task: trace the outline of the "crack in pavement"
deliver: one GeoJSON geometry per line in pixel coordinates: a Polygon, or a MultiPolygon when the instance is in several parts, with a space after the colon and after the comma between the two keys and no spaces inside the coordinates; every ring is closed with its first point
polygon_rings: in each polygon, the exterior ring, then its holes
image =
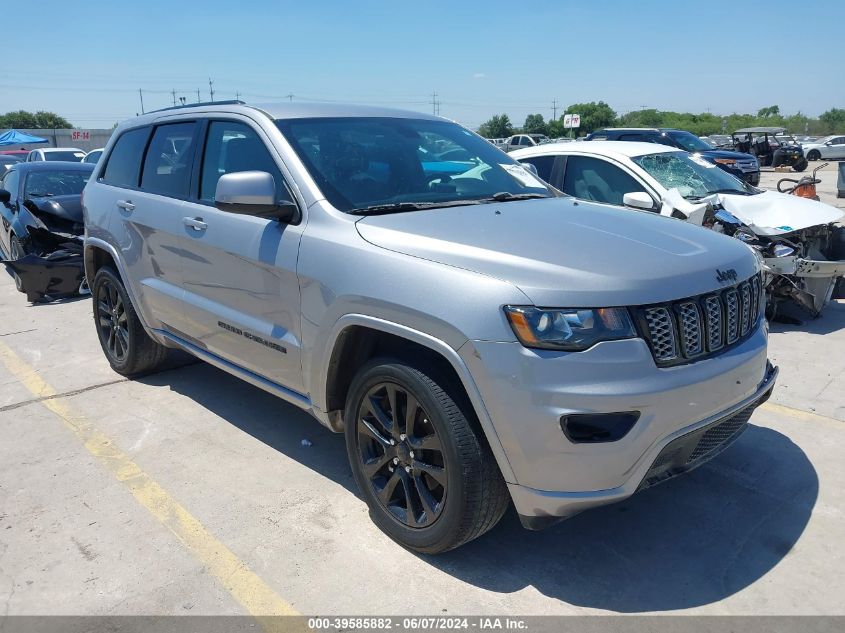
{"type": "Polygon", "coordinates": [[[36,328],[31,328],[33,329],[29,329],[11,332],[4,333],[0,334],[0,337],[4,337],[9,336],[25,333],[36,331],[36,328]]]}
{"type": "Polygon", "coordinates": [[[78,389],[31,399],[7,405],[0,407],[0,413],[12,410],[32,404],[39,403],[44,401],[73,396],[104,387],[128,381],[126,377],[92,385],[78,389]]]}

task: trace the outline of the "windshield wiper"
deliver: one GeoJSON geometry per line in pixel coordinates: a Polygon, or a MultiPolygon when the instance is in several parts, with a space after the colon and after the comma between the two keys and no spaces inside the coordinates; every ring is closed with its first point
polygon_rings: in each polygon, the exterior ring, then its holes
{"type": "Polygon", "coordinates": [[[44,192],[28,192],[27,197],[31,196],[40,197],[51,197],[55,194],[44,192]]]}
{"type": "Polygon", "coordinates": [[[490,197],[481,199],[482,202],[502,202],[541,198],[546,198],[553,197],[544,194],[532,193],[515,194],[508,192],[499,192],[490,197]]]}
{"type": "Polygon", "coordinates": [[[372,205],[353,209],[348,212],[354,215],[375,215],[404,212],[428,209],[470,205],[479,203],[479,201],[472,199],[466,200],[454,200],[438,202],[399,202],[393,203],[372,205]]]}
{"type": "Polygon", "coordinates": [[[708,195],[718,194],[722,193],[731,194],[747,195],[751,195],[751,193],[745,190],[740,190],[725,188],[727,189],[720,189],[708,192],[708,195]]]}

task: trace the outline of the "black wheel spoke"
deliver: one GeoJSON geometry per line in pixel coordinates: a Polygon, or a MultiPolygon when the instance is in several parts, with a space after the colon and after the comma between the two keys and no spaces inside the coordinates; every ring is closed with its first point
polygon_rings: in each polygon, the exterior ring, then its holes
{"type": "Polygon", "coordinates": [[[365,402],[365,406],[368,412],[370,412],[377,422],[382,428],[385,433],[389,436],[393,435],[393,421],[387,414],[373,395],[368,395],[365,402]]]}
{"type": "Polygon", "coordinates": [[[363,467],[365,473],[370,480],[389,463],[392,457],[389,454],[385,453],[385,454],[373,458],[368,461],[364,462],[363,467]]]}
{"type": "Polygon", "coordinates": [[[419,405],[414,396],[409,393],[406,396],[405,428],[405,433],[409,439],[414,437],[415,429],[415,420],[417,413],[419,410],[419,405]]]}
{"type": "Polygon", "coordinates": [[[444,467],[437,466],[416,460],[413,463],[414,469],[429,475],[442,486],[446,487],[446,473],[444,467]]]}
{"type": "Polygon", "coordinates": [[[377,493],[380,500],[386,507],[388,505],[392,497],[396,487],[400,481],[400,477],[397,471],[394,471],[388,479],[385,485],[377,493]]]}
{"type": "Polygon", "coordinates": [[[410,437],[409,442],[415,450],[430,450],[442,452],[442,446],[440,441],[435,434],[430,434],[422,437],[410,437]]]}
{"type": "Polygon", "coordinates": [[[415,487],[421,503],[422,508],[425,512],[426,516],[426,523],[432,521],[436,515],[438,502],[434,498],[422,479],[422,478],[416,475],[413,479],[415,487]]]}
{"type": "Polygon", "coordinates": [[[406,517],[406,521],[410,526],[415,527],[419,526],[419,522],[417,516],[416,508],[418,497],[415,486],[412,480],[412,477],[403,471],[401,471],[400,478],[406,502],[405,513],[406,517]]]}
{"type": "Polygon", "coordinates": [[[127,353],[129,348],[128,332],[122,328],[118,327],[116,331],[117,337],[116,337],[121,346],[121,350],[120,355],[121,357],[127,353]]]}
{"type": "Polygon", "coordinates": [[[391,446],[390,439],[386,438],[379,430],[377,430],[373,424],[367,420],[361,419],[361,423],[359,426],[359,431],[375,440],[386,449],[391,446]]]}
{"type": "Polygon", "coordinates": [[[116,345],[115,340],[115,330],[112,328],[110,328],[108,338],[108,347],[111,352],[115,355],[115,349],[116,345]]]}
{"type": "Polygon", "coordinates": [[[389,429],[395,438],[398,439],[398,429],[399,417],[396,404],[397,400],[397,390],[394,385],[388,384],[386,388],[387,395],[390,412],[391,425],[389,429]]]}

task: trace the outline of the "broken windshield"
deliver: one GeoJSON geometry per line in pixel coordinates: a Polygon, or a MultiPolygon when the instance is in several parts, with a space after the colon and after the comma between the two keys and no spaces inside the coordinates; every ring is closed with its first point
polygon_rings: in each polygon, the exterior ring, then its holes
{"type": "Polygon", "coordinates": [[[691,199],[704,197],[716,193],[736,193],[742,195],[759,193],[759,191],[722,170],[702,157],[682,152],[666,152],[633,157],[633,161],[651,175],[667,190],[676,188],[684,198],[691,199]]]}

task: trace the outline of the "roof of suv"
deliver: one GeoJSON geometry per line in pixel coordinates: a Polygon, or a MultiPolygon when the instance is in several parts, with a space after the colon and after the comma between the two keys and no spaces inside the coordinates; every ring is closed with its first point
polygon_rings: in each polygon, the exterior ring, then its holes
{"type": "Polygon", "coordinates": [[[249,105],[241,103],[204,104],[166,109],[148,113],[132,120],[133,124],[148,123],[164,116],[199,113],[231,113],[242,112],[247,113],[259,111],[272,119],[359,117],[411,118],[443,121],[443,118],[423,113],[382,107],[333,103],[283,102],[279,103],[249,105]]]}
{"type": "Polygon", "coordinates": [[[650,154],[684,151],[674,147],[646,142],[612,141],[597,140],[581,143],[550,143],[512,152],[511,155],[518,158],[523,154],[537,155],[542,154],[555,154],[564,151],[568,153],[594,154],[616,159],[628,158],[650,154]]]}

